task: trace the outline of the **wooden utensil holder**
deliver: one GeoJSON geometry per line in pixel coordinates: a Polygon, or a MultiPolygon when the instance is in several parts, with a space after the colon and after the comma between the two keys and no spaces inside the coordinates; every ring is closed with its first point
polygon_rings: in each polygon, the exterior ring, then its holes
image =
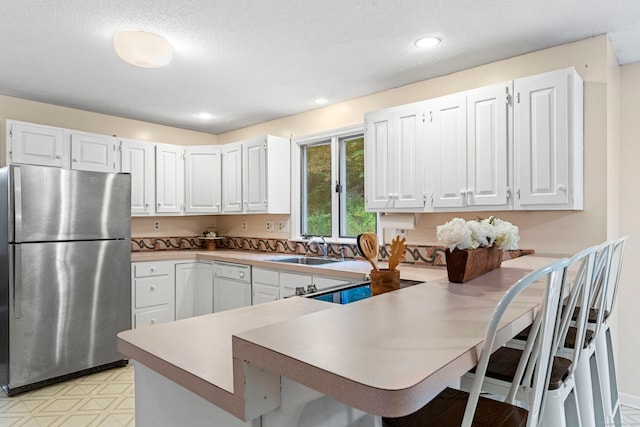
{"type": "Polygon", "coordinates": [[[372,295],[375,295],[396,290],[400,288],[400,271],[396,270],[390,271],[386,269],[381,269],[379,270],[371,270],[370,275],[372,295]]]}

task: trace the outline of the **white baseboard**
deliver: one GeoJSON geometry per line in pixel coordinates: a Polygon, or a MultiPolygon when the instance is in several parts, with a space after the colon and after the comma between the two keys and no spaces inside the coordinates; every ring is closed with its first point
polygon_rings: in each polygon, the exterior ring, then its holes
{"type": "Polygon", "coordinates": [[[640,396],[626,393],[620,393],[619,396],[620,404],[631,407],[635,408],[640,409],[640,396]]]}

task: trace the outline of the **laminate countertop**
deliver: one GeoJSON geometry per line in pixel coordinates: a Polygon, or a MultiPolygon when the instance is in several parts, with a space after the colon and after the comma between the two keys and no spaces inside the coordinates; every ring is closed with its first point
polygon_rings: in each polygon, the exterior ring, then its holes
{"type": "MultiPolygon", "coordinates": [[[[364,411],[385,416],[400,416],[416,410],[476,364],[489,317],[502,295],[512,284],[532,270],[552,262],[556,259],[531,255],[503,262],[502,267],[464,284],[449,283],[443,268],[438,278],[428,274],[411,276],[425,283],[387,293],[346,305],[340,305],[298,297],[122,332],[118,336],[119,351],[241,419],[247,419],[247,365],[288,378],[364,411]]],[[[532,322],[541,294],[541,287],[532,287],[519,297],[505,315],[496,344],[500,346],[532,322]]],[[[216,260],[221,254],[211,254],[216,260]]]]}
{"type": "MultiPolygon", "coordinates": [[[[294,254],[265,253],[239,250],[218,250],[212,251],[182,250],[140,252],[133,252],[131,256],[132,262],[174,260],[188,260],[217,261],[237,263],[270,269],[295,273],[312,274],[330,277],[349,278],[356,280],[361,280],[370,273],[371,267],[367,261],[348,259],[344,261],[317,265],[306,265],[278,262],[274,260],[298,256],[294,254]]],[[[425,281],[446,276],[446,267],[423,266],[404,263],[397,268],[401,271],[401,279],[425,281]]],[[[380,261],[379,268],[386,268],[387,264],[380,261]]]]}

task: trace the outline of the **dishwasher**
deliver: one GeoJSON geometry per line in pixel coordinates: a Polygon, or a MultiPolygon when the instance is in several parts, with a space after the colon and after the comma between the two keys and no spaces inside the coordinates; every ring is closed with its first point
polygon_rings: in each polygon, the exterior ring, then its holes
{"type": "Polygon", "coordinates": [[[241,307],[252,305],[251,278],[251,267],[247,265],[221,262],[214,262],[213,283],[213,304],[214,312],[218,312],[241,307]]]}

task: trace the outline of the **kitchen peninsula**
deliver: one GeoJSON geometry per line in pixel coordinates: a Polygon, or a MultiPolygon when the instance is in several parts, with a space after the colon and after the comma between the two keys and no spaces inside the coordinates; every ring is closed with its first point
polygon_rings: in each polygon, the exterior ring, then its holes
{"type": "MultiPolygon", "coordinates": [[[[489,316],[507,288],[530,271],[555,260],[549,257],[527,256],[503,262],[503,267],[465,284],[448,283],[445,270],[425,269],[424,283],[346,305],[339,305],[297,297],[119,333],[118,347],[123,354],[135,360],[136,380],[136,425],[206,425],[279,427],[305,425],[373,425],[373,415],[399,416],[417,409],[475,365],[489,316]]],[[[533,287],[520,297],[504,317],[496,344],[501,345],[532,321],[542,290],[533,287]]]]}

